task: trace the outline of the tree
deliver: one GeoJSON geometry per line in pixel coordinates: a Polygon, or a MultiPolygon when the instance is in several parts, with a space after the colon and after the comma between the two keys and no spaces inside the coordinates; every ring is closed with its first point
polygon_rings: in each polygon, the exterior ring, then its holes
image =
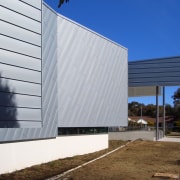
{"type": "Polygon", "coordinates": [[[172,97],[174,101],[173,104],[174,102],[174,111],[175,119],[180,119],[180,88],[178,88],[177,91],[175,91],[173,96],[172,97]]]}
{"type": "Polygon", "coordinates": [[[180,106],[180,88],[178,88],[177,91],[175,91],[173,96],[172,97],[174,101],[175,102],[173,102],[175,107],[180,106]]]}
{"type": "Polygon", "coordinates": [[[174,109],[173,108],[170,104],[166,104],[165,107],[165,111],[167,116],[170,116],[174,115],[174,109]]]}
{"type": "Polygon", "coordinates": [[[128,115],[131,116],[140,116],[141,114],[141,104],[143,108],[144,106],[145,105],[134,101],[130,103],[128,103],[128,115]]]}
{"type": "Polygon", "coordinates": [[[144,115],[152,117],[156,117],[156,109],[155,105],[151,104],[149,104],[146,106],[146,110],[144,114],[144,115]]]}
{"type": "Polygon", "coordinates": [[[60,8],[62,4],[64,4],[65,1],[66,3],[70,1],[68,0],[59,0],[58,8],[60,8]]]}

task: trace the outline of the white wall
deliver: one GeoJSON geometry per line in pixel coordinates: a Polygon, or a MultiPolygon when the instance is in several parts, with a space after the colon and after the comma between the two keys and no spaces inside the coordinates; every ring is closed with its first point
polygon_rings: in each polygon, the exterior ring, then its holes
{"type": "Polygon", "coordinates": [[[80,155],[89,153],[104,149],[108,147],[108,134],[105,134],[101,135],[96,135],[64,136],[58,137],[55,139],[42,140],[22,142],[10,143],[0,144],[0,174],[1,174],[18,170],[35,165],[47,162],[61,158],[70,157],[76,155],[80,155]]]}

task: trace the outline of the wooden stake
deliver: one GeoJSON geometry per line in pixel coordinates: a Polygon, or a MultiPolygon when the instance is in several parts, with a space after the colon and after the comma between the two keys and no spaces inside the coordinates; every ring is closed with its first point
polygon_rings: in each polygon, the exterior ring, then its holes
{"type": "Polygon", "coordinates": [[[177,179],[178,180],[179,179],[179,175],[178,174],[166,173],[156,173],[152,176],[155,177],[162,177],[166,178],[177,179]]]}

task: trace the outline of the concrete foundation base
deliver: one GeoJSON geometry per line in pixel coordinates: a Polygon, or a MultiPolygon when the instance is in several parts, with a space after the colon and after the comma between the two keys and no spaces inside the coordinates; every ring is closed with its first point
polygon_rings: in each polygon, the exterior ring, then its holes
{"type": "Polygon", "coordinates": [[[62,158],[75,156],[76,155],[80,155],[90,153],[104,149],[108,148],[108,134],[102,134],[100,135],[90,135],[68,136],[61,136],[54,139],[50,139],[33,141],[17,142],[0,144],[0,159],[1,163],[0,170],[0,174],[6,173],[21,169],[35,165],[55,160],[62,158]]]}

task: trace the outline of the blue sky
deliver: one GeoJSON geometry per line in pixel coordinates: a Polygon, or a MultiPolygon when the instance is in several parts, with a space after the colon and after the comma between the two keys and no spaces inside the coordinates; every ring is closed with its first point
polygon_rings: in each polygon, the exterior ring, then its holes
{"type": "MultiPolygon", "coordinates": [[[[157,58],[173,56],[180,56],[180,0],[108,0],[69,0],[69,3],[63,4],[61,8],[57,8],[58,0],[45,0],[46,3],[51,6],[54,10],[63,15],[79,23],[116,42],[128,48],[128,57],[129,61],[157,58]]],[[[172,96],[177,87],[166,87],[166,102],[172,104],[172,96]]],[[[136,100],[144,102],[146,104],[151,103],[155,103],[155,97],[149,97],[147,98],[130,98],[129,101],[136,100]]]]}

